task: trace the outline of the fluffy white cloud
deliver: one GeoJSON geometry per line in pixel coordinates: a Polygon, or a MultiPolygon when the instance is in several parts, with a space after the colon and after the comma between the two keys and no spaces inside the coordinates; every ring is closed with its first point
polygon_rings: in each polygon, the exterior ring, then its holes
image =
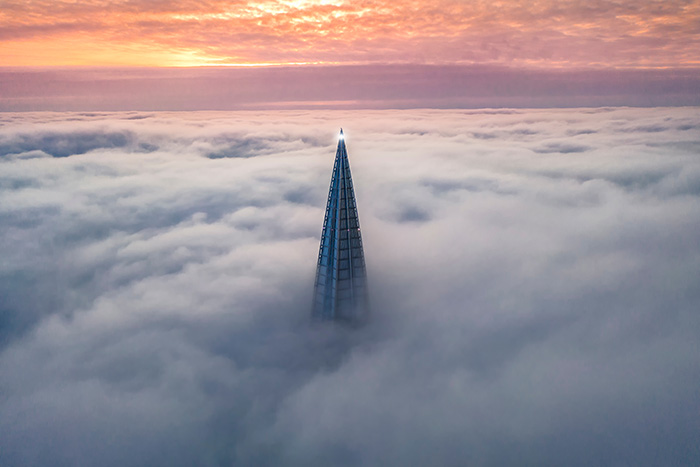
{"type": "Polygon", "coordinates": [[[0,130],[0,430],[1,465],[489,465],[694,464],[700,459],[697,449],[700,366],[697,357],[700,299],[700,170],[697,108],[566,110],[50,114],[3,114],[0,130]],[[371,286],[373,321],[361,330],[309,325],[308,318],[318,240],[338,127],[345,127],[358,200],[371,286]]]}

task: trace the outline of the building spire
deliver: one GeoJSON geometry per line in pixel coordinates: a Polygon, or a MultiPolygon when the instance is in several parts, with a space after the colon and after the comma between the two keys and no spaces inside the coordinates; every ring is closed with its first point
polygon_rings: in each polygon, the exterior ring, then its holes
{"type": "Polygon", "coordinates": [[[330,185],[319,251],[314,291],[313,316],[318,319],[344,321],[356,323],[362,321],[366,314],[368,303],[365,262],[354,190],[342,128],[341,128],[330,185]]]}

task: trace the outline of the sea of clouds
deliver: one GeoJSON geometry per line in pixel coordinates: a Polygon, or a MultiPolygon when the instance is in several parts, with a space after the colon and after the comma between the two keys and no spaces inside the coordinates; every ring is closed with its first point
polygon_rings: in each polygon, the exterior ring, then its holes
{"type": "Polygon", "coordinates": [[[0,113],[0,465],[4,466],[463,465],[698,465],[700,458],[700,113],[697,108],[603,108],[557,110],[36,113],[0,113]],[[361,330],[309,323],[317,251],[338,129],[344,127],[358,201],[370,286],[372,320],[361,330]]]}

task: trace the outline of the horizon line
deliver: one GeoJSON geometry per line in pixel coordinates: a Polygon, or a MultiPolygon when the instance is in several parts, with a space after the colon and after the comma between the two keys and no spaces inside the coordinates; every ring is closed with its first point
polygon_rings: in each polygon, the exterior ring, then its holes
{"type": "Polygon", "coordinates": [[[516,64],[508,64],[496,62],[452,62],[448,63],[394,62],[316,62],[270,62],[248,63],[220,63],[189,65],[148,65],[114,64],[109,65],[99,64],[47,65],[0,65],[0,70],[4,71],[15,70],[102,70],[119,69],[132,70],[203,69],[220,69],[315,68],[366,67],[412,67],[455,68],[480,68],[543,71],[634,71],[657,70],[700,70],[700,62],[694,62],[686,64],[662,65],[612,65],[596,63],[586,65],[550,64],[545,65],[520,63],[516,64]]]}

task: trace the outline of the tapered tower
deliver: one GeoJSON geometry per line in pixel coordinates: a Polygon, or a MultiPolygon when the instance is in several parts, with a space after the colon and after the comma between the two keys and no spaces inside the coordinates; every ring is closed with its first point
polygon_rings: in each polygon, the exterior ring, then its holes
{"type": "Polygon", "coordinates": [[[313,316],[318,319],[344,321],[359,323],[366,317],[368,301],[365,263],[360,228],[354,191],[343,132],[341,128],[324,219],[318,259],[314,291],[313,316]]]}

